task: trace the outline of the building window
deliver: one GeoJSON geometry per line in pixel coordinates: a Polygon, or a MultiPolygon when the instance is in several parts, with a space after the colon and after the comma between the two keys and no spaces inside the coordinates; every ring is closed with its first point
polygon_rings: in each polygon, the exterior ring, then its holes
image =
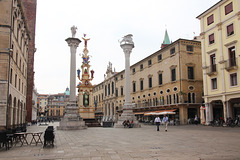
{"type": "Polygon", "coordinates": [[[186,48],[187,51],[193,52],[193,46],[191,45],[187,45],[186,48]]]}
{"type": "Polygon", "coordinates": [[[214,33],[210,35],[209,36],[209,44],[213,44],[215,42],[214,39],[214,33]]]}
{"type": "Polygon", "coordinates": [[[149,88],[152,88],[152,77],[149,77],[149,88]]]}
{"type": "Polygon", "coordinates": [[[192,103],[191,98],[192,100],[191,96],[191,93],[188,93],[188,103],[192,103]]]}
{"type": "Polygon", "coordinates": [[[176,81],[176,69],[175,68],[171,70],[171,79],[173,81],[171,82],[176,81]]]}
{"type": "Polygon", "coordinates": [[[133,92],[136,92],[136,82],[133,82],[133,92]]]}
{"type": "Polygon", "coordinates": [[[10,74],[10,82],[12,85],[12,69],[11,67],[10,74]]]}
{"type": "Polygon", "coordinates": [[[19,77],[19,84],[18,89],[20,92],[21,86],[21,81],[19,77]]]}
{"type": "Polygon", "coordinates": [[[225,6],[225,15],[226,15],[233,11],[233,9],[232,2],[230,3],[229,4],[225,6]]]}
{"type": "Polygon", "coordinates": [[[135,68],[132,69],[132,74],[136,73],[135,72],[135,68]]]}
{"type": "Polygon", "coordinates": [[[179,97],[177,92],[176,96],[177,100],[177,103],[179,103],[179,97]]]}
{"type": "Polygon", "coordinates": [[[193,80],[194,78],[194,67],[188,67],[188,79],[193,80]]]}
{"type": "Polygon", "coordinates": [[[121,75],[121,79],[123,79],[123,75],[121,75]]]}
{"type": "Polygon", "coordinates": [[[118,89],[117,88],[115,93],[117,98],[118,96],[118,89]]]}
{"type": "Polygon", "coordinates": [[[234,31],[233,24],[231,24],[227,26],[227,36],[233,35],[234,33],[234,31]]]}
{"type": "Polygon", "coordinates": [[[173,102],[175,105],[176,101],[176,96],[177,95],[173,94],[173,102]]]}
{"type": "Polygon", "coordinates": [[[228,48],[229,58],[229,67],[237,66],[236,65],[236,59],[235,50],[235,46],[228,48]]]}
{"type": "Polygon", "coordinates": [[[114,94],[114,82],[112,82],[112,94],[114,94]]]}
{"type": "Polygon", "coordinates": [[[150,60],[148,60],[148,66],[151,66],[152,65],[152,61],[150,60]]]}
{"type": "Polygon", "coordinates": [[[158,57],[158,61],[161,61],[162,59],[162,54],[159,54],[158,57]]]}
{"type": "Polygon", "coordinates": [[[216,59],[215,54],[211,54],[213,55],[210,55],[210,71],[212,72],[216,72],[216,59]]]}
{"type": "Polygon", "coordinates": [[[140,65],[140,70],[143,70],[143,64],[140,65]]]}
{"type": "Polygon", "coordinates": [[[105,96],[107,96],[107,85],[105,85],[105,96]]]}
{"type": "Polygon", "coordinates": [[[195,93],[192,93],[192,103],[195,103],[195,93]]]}
{"type": "Polygon", "coordinates": [[[209,25],[213,23],[214,23],[214,18],[213,14],[211,15],[207,18],[207,24],[209,25]]]}
{"type": "Polygon", "coordinates": [[[118,81],[118,77],[115,77],[115,81],[118,81]]]}
{"type": "Polygon", "coordinates": [[[175,48],[176,47],[170,49],[170,55],[176,54],[175,53],[175,48]]]}
{"type": "Polygon", "coordinates": [[[18,53],[16,53],[16,63],[18,66],[18,53]]]}
{"type": "Polygon", "coordinates": [[[110,95],[110,84],[108,84],[108,95],[110,95]]]}
{"type": "Polygon", "coordinates": [[[229,85],[234,86],[238,85],[237,82],[237,73],[232,73],[234,74],[230,74],[230,82],[231,84],[229,85]]]}
{"type": "Polygon", "coordinates": [[[162,85],[162,73],[158,75],[159,85],[162,85]]]}
{"type": "Polygon", "coordinates": [[[217,89],[217,78],[213,78],[212,80],[211,78],[212,89],[217,89]]]}
{"type": "Polygon", "coordinates": [[[140,89],[142,92],[143,88],[143,80],[140,80],[140,89]]]}
{"type": "Polygon", "coordinates": [[[121,87],[121,96],[123,96],[123,87],[121,87]]]}

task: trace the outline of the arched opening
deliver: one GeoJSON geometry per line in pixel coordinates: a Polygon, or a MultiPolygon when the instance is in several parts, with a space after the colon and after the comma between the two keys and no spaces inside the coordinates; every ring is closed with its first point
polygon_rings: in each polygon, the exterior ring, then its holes
{"type": "Polygon", "coordinates": [[[20,100],[18,100],[17,105],[17,127],[19,125],[19,121],[20,107],[20,100]]]}
{"type": "Polygon", "coordinates": [[[13,128],[15,128],[16,122],[16,112],[17,114],[16,109],[17,109],[16,102],[16,97],[14,97],[13,104],[13,128]]]}
{"type": "Polygon", "coordinates": [[[213,115],[213,120],[219,120],[219,119],[224,117],[223,110],[223,104],[221,100],[218,100],[211,102],[213,111],[212,113],[213,115]]]}
{"type": "Polygon", "coordinates": [[[12,118],[12,97],[10,93],[8,100],[8,112],[7,123],[7,127],[10,128],[11,128],[12,118]]]}

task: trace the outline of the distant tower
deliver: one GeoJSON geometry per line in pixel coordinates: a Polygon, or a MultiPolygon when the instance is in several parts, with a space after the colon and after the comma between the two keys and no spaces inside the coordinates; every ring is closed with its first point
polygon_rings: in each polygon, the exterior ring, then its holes
{"type": "Polygon", "coordinates": [[[77,70],[78,76],[77,76],[80,81],[77,87],[78,89],[78,103],[80,116],[85,120],[86,119],[95,119],[95,106],[93,100],[93,87],[90,81],[92,81],[94,77],[94,72],[92,69],[90,72],[90,58],[88,54],[87,43],[90,39],[85,39],[86,35],[85,33],[83,38],[81,38],[85,41],[84,45],[85,44],[82,56],[82,60],[81,70],[79,69],[77,70]],[[82,73],[80,76],[80,72],[82,71],[82,73]]]}
{"type": "Polygon", "coordinates": [[[165,34],[163,42],[161,46],[161,49],[169,45],[170,44],[172,43],[170,41],[169,38],[167,31],[167,28],[165,31],[165,34]]]}

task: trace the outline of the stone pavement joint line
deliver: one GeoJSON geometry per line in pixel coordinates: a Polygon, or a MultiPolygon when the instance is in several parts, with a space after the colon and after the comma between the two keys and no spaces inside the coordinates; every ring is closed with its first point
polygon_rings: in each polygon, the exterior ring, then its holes
{"type": "MultiPolygon", "coordinates": [[[[18,145],[7,151],[0,149],[0,160],[63,160],[129,160],[151,160],[180,159],[184,160],[188,159],[195,160],[203,160],[208,159],[212,160],[219,159],[240,159],[240,127],[230,128],[188,125],[176,126],[169,126],[167,133],[163,131],[164,127],[160,125],[160,132],[156,132],[156,126],[150,125],[142,125],[142,128],[103,128],[99,127],[93,128],[89,128],[85,130],[76,130],[71,131],[55,130],[55,144],[54,148],[49,147],[43,148],[42,145],[24,145],[21,147],[18,145]]],[[[29,126],[27,131],[44,131],[47,126],[29,126]]],[[[50,123],[56,127],[59,123],[58,122],[50,123]]],[[[30,141],[32,137],[28,136],[28,141],[30,141]]]]}

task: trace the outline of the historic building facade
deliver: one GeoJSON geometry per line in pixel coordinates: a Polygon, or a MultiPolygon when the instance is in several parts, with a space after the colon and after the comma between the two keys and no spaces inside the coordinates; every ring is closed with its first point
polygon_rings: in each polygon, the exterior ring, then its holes
{"type": "Polygon", "coordinates": [[[63,93],[53,94],[47,95],[49,94],[38,94],[38,103],[37,101],[38,107],[38,120],[59,120],[64,116],[66,104],[69,102],[69,97],[70,95],[69,88],[66,88],[66,91],[63,93]]]}
{"type": "Polygon", "coordinates": [[[7,0],[3,1],[0,1],[0,59],[0,97],[0,127],[9,128],[13,128],[20,125],[24,124],[26,121],[26,106],[27,84],[27,70],[28,60],[29,44],[30,38],[28,25],[24,7],[22,1],[16,0],[7,0]]]}
{"type": "MultiPolygon", "coordinates": [[[[174,110],[177,115],[170,117],[176,120],[180,120],[180,124],[186,124],[189,117],[190,118],[194,118],[194,114],[199,116],[199,109],[203,101],[202,96],[203,92],[201,60],[201,43],[198,41],[180,39],[170,44],[163,44],[161,50],[158,51],[152,54],[140,61],[130,67],[131,75],[130,74],[131,84],[131,100],[134,105],[135,103],[134,111],[140,121],[148,118],[143,114],[150,111],[169,110],[174,110]]],[[[103,111],[103,121],[116,121],[121,113],[124,103],[124,80],[125,74],[124,70],[117,73],[112,71],[112,64],[109,64],[104,81],[94,87],[94,98],[98,103],[98,107],[102,107],[103,111]]],[[[164,42],[168,39],[170,39],[166,35],[164,42]]]]}
{"type": "Polygon", "coordinates": [[[230,117],[233,118],[240,115],[240,94],[239,77],[240,73],[239,64],[240,54],[239,50],[240,46],[239,40],[240,30],[240,0],[222,0],[207,10],[197,17],[200,21],[201,24],[202,50],[203,82],[204,82],[204,98],[206,109],[206,117],[207,125],[214,119],[224,118],[225,122],[229,116],[230,117]]]}

